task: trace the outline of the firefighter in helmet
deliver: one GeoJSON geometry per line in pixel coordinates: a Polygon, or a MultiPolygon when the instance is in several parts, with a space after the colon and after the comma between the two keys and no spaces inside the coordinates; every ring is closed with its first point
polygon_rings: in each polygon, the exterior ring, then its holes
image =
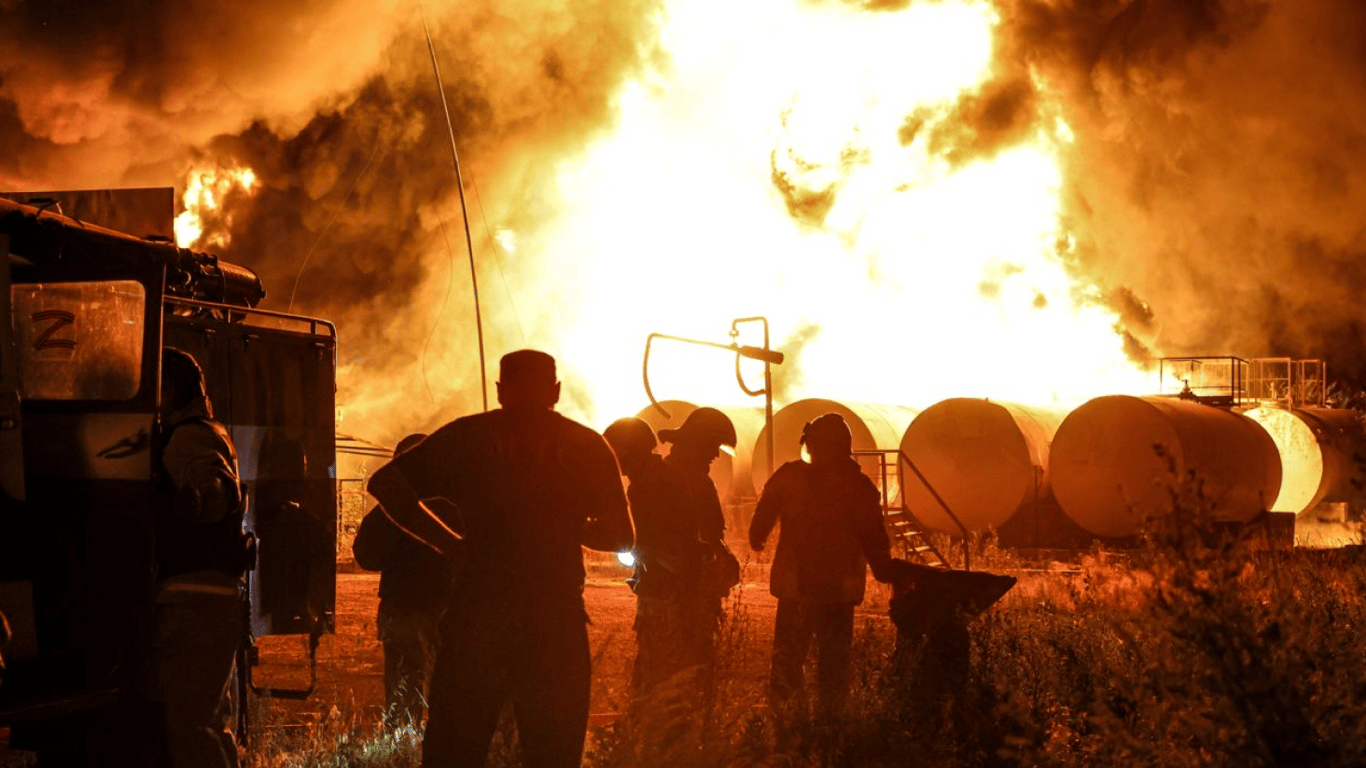
{"type": "Polygon", "coordinates": [[[662,430],[659,438],[673,444],[667,459],[654,453],[655,435],[640,418],[615,421],[605,433],[630,484],[628,494],[636,530],[636,572],[630,583],[638,598],[635,624],[638,650],[633,672],[633,687],[638,704],[648,702],[655,687],[668,680],[686,684],[689,680],[707,686],[713,662],[713,633],[720,614],[721,591],[711,580],[714,561],[730,555],[723,545],[724,519],[715,487],[707,474],[722,445],[735,446],[735,427],[723,413],[712,408],[700,408],[690,413],[679,428],[662,430]]]}
{"type": "Polygon", "coordinates": [[[852,435],[843,417],[830,412],[806,423],[801,436],[811,462],[791,461],[779,468],[763,488],[749,532],[751,548],[761,552],[775,525],[782,525],[770,576],[770,591],[778,599],[770,682],[770,704],[782,725],[806,720],[801,668],[813,639],[817,648],[817,689],[820,720],[827,724],[836,723],[842,714],[847,693],[855,606],[862,602],[868,565],[878,580],[889,583],[902,577],[905,561],[893,559],[881,512],[880,493],[852,457],[852,435]]]}
{"type": "Polygon", "coordinates": [[[153,656],[158,696],[164,708],[166,746],[175,767],[237,766],[239,753],[227,720],[226,696],[237,651],[243,637],[243,605],[240,588],[250,555],[243,527],[243,502],[235,450],[226,429],[214,419],[200,367],[192,356],[176,348],[163,349],[160,409],[160,432],[155,459],[160,466],[155,509],[157,584],[153,656]]]}

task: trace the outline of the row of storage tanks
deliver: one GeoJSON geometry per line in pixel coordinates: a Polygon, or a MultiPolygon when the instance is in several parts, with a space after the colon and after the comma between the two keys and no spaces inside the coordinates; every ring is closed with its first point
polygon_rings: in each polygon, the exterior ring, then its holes
{"type": "MultiPolygon", "coordinates": [[[[1325,502],[1363,503],[1362,455],[1366,455],[1366,434],[1355,411],[1337,409],[1258,407],[1240,413],[1173,398],[1114,395],[1095,398],[1072,410],[963,398],[946,399],[925,409],[808,399],[791,403],[773,414],[774,467],[799,457],[799,437],[804,423],[825,413],[840,413],[852,428],[854,450],[899,449],[919,470],[925,481],[906,471],[904,498],[911,511],[930,529],[952,534],[961,532],[943,508],[946,504],[969,532],[996,529],[1007,546],[1073,546],[1097,538],[1123,538],[1139,533],[1146,517],[1170,510],[1178,482],[1193,481],[1218,519],[1245,523],[1265,511],[1301,513],[1325,502]]],[[[733,457],[723,454],[713,465],[712,476],[723,499],[739,501],[755,497],[768,478],[768,434],[761,408],[721,408],[735,423],[740,442],[733,457]]],[[[679,400],[661,403],[668,416],[652,405],[637,414],[657,430],[677,426],[697,405],[679,400]]],[[[880,472],[869,462],[864,469],[878,481],[880,472]]]]}

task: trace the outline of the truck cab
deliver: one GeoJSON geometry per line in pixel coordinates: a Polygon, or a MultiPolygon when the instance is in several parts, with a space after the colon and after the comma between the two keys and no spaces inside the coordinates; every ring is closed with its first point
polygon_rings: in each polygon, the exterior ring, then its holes
{"type": "Polygon", "coordinates": [[[162,346],[177,346],[195,357],[203,368],[214,413],[232,435],[246,492],[245,527],[256,536],[258,557],[245,586],[240,694],[249,680],[254,637],[279,633],[317,636],[334,629],[336,500],[335,483],[335,328],[324,320],[259,310],[265,291],[252,271],[160,240],[141,238],[62,215],[51,200],[22,203],[0,198],[0,320],[0,611],[8,617],[14,636],[6,652],[8,670],[0,690],[0,729],[9,728],[12,749],[59,750],[65,764],[127,762],[127,731],[147,733],[147,661],[156,575],[152,499],[159,479],[155,453],[162,346]]]}

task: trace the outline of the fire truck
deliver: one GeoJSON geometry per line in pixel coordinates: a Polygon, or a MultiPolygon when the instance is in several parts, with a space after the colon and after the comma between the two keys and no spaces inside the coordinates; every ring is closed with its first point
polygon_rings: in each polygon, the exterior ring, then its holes
{"type": "MultiPolygon", "coordinates": [[[[0,251],[9,267],[0,271],[0,556],[0,607],[15,635],[4,653],[9,667],[0,686],[0,733],[13,749],[58,754],[60,764],[125,764],[130,734],[156,732],[146,694],[146,650],[151,632],[154,582],[153,493],[159,479],[152,448],[156,441],[161,349],[170,345],[191,353],[203,367],[216,416],[231,432],[246,493],[245,526],[257,539],[256,567],[248,574],[235,699],[242,703],[251,684],[256,637],[301,634],[315,651],[320,635],[334,630],[336,502],[335,481],[335,329],[328,321],[258,309],[265,292],[255,272],[159,238],[137,237],[62,213],[63,195],[27,196],[25,203],[0,198],[0,251]]],[[[304,689],[277,693],[307,695],[304,689]]]]}

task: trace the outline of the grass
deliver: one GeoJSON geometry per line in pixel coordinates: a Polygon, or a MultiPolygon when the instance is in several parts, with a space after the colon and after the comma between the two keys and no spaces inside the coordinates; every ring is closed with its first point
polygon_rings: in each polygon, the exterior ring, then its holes
{"type": "MultiPolygon", "coordinates": [[[[1256,529],[1233,530],[1213,523],[1198,488],[1189,483],[1172,494],[1173,513],[1154,523],[1144,547],[1119,559],[1097,549],[1062,573],[1034,572],[985,541],[974,561],[991,570],[1017,570],[1021,582],[1002,602],[971,624],[970,669],[949,692],[928,693],[922,681],[904,674],[906,660],[895,653],[895,632],[886,622],[867,621],[856,628],[854,681],[847,720],[838,730],[804,732],[795,742],[778,744],[764,706],[765,677],[745,672],[740,660],[757,642],[755,624],[738,598],[731,600],[718,639],[717,693],[700,712],[684,681],[645,716],[590,729],[584,761],[589,768],[774,766],[812,768],[899,766],[1366,766],[1366,675],[1356,643],[1366,624],[1366,554],[1360,546],[1325,552],[1266,549],[1256,529]]],[[[416,766],[419,734],[411,728],[381,731],[373,724],[336,717],[321,722],[306,739],[261,739],[249,764],[259,766],[416,766]]],[[[490,766],[519,765],[511,736],[504,735],[490,758],[490,766]]]]}

